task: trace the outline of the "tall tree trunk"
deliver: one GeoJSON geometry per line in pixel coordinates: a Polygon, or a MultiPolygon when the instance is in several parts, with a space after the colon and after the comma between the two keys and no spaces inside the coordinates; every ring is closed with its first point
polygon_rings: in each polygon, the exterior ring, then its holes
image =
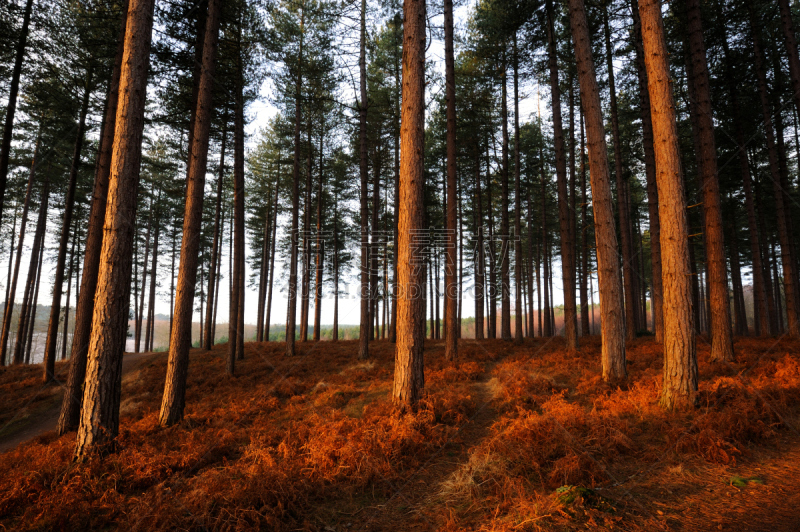
{"type": "Polygon", "coordinates": [[[86,117],[92,88],[93,66],[87,67],[86,84],[80,112],[72,161],[65,199],[64,218],[60,237],[56,267],[53,283],[53,295],[44,356],[44,372],[43,379],[46,384],[54,378],[57,336],[61,308],[61,300],[68,241],[74,206],[75,191],[84,135],[86,117]]]}
{"type": "Polygon", "coordinates": [[[261,261],[258,285],[259,289],[257,303],[257,322],[256,341],[262,342],[264,338],[264,319],[266,292],[266,288],[268,271],[268,259],[270,246],[271,224],[272,215],[271,210],[271,192],[268,191],[267,198],[267,203],[263,225],[264,229],[262,240],[261,253],[261,261]]]}
{"type": "Polygon", "coordinates": [[[730,307],[727,286],[724,241],[713,120],[713,113],[711,104],[708,69],[705,49],[699,0],[685,0],[687,22],[687,37],[690,55],[688,75],[692,78],[693,93],[696,103],[689,108],[696,114],[697,137],[699,146],[698,163],[701,176],[705,233],[706,262],[708,269],[708,287],[710,303],[711,360],[724,362],[733,360],[734,354],[731,325],[730,307]]]}
{"type": "Polygon", "coordinates": [[[193,304],[197,273],[199,241],[208,150],[210,125],[213,115],[212,98],[218,36],[220,4],[222,0],[209,0],[203,48],[202,63],[193,134],[187,171],[186,199],[177,286],[175,293],[174,320],[170,337],[167,373],[159,420],[160,425],[168,426],[182,420],[185,403],[185,391],[191,343],[193,304]]]}
{"type": "Polygon", "coordinates": [[[304,4],[301,4],[301,18],[298,57],[298,69],[295,87],[295,113],[293,158],[292,195],[292,206],[290,242],[290,263],[286,333],[286,356],[295,356],[295,341],[297,293],[298,231],[299,205],[300,154],[301,102],[302,74],[303,47],[305,11],[304,4]]]}
{"type": "Polygon", "coordinates": [[[2,143],[0,147],[0,217],[5,205],[5,193],[6,189],[14,121],[22,67],[27,43],[33,0],[27,0],[24,7],[23,19],[15,54],[15,60],[10,83],[3,132],[2,143]]]}
{"type": "Polygon", "coordinates": [[[599,279],[601,300],[602,352],[603,377],[607,382],[625,378],[627,374],[625,358],[624,322],[617,241],[613,213],[607,152],[599,93],[592,54],[589,32],[583,0],[569,0],[570,19],[581,92],[581,101],[585,116],[589,155],[591,187],[592,191],[599,279]]]}
{"type": "Polygon", "coordinates": [[[610,110],[612,126],[612,136],[614,144],[615,171],[619,224],[619,233],[621,238],[625,312],[626,334],[626,340],[634,340],[639,326],[637,318],[638,314],[636,302],[635,282],[630,215],[629,210],[629,200],[627,194],[627,179],[623,170],[623,166],[614,70],[613,65],[613,51],[608,16],[608,7],[603,8],[604,35],[610,97],[610,110]]]}
{"type": "MultiPolygon", "coordinates": [[[[322,208],[323,194],[323,179],[322,166],[320,163],[319,173],[317,199],[316,226],[315,286],[314,317],[314,323],[313,340],[316,342],[320,341],[322,292],[323,274],[324,242],[322,238],[322,220],[323,212],[322,208]]],[[[322,140],[323,136],[321,133],[320,138],[320,160],[322,157],[322,140]]]]}
{"type": "Polygon", "coordinates": [[[276,180],[275,187],[275,196],[273,208],[272,233],[271,240],[270,265],[269,284],[266,306],[265,333],[265,341],[269,341],[271,318],[271,310],[273,290],[274,280],[276,242],[277,220],[277,216],[279,204],[279,193],[278,184],[276,180]]]}
{"type": "Polygon", "coordinates": [[[145,337],[145,351],[150,353],[153,349],[153,325],[155,313],[154,305],[155,305],[157,271],[158,263],[158,249],[161,225],[160,214],[160,206],[161,190],[159,190],[154,216],[155,230],[153,242],[153,249],[151,261],[150,282],[148,301],[148,308],[147,329],[145,337]]]}
{"type": "Polygon", "coordinates": [[[664,366],[660,403],[669,409],[694,404],[697,391],[697,367],[691,297],[688,232],[675,110],[666,44],[659,0],[640,0],[639,4],[653,127],[661,227],[662,271],[664,290],[664,366]]]}
{"type": "MultiPolygon", "coordinates": [[[[588,205],[586,171],[585,141],[584,124],[584,116],[582,110],[580,112],[580,170],[581,192],[581,271],[582,273],[580,287],[581,315],[581,329],[585,335],[592,335],[592,329],[590,324],[587,282],[587,278],[592,277],[589,268],[590,242],[590,226],[588,222],[588,205]]],[[[594,309],[590,310],[593,314],[594,309]]]]}
{"type": "Polygon", "coordinates": [[[84,460],[95,451],[105,452],[112,449],[118,431],[122,359],[127,331],[127,313],[131,276],[131,255],[133,244],[133,225],[129,222],[135,218],[146,90],[154,6],[154,0],[130,0],[116,120],[103,239],[92,323],[93,332],[90,344],[80,423],[75,454],[76,459],[84,460]]]}
{"type": "MultiPolygon", "coordinates": [[[[8,273],[6,287],[6,291],[3,309],[4,315],[8,305],[9,290],[10,288],[14,261],[15,241],[17,229],[17,212],[19,206],[17,202],[14,207],[14,213],[11,230],[10,238],[11,238],[9,250],[8,269],[8,273]]],[[[0,357],[0,366],[4,366],[4,361],[0,357]]]]}
{"type": "Polygon", "coordinates": [[[515,222],[514,238],[515,270],[515,343],[521,344],[523,339],[523,314],[522,307],[523,295],[522,291],[523,275],[522,271],[523,261],[521,234],[521,206],[522,196],[521,192],[520,143],[519,112],[519,62],[517,40],[517,35],[514,31],[513,40],[513,63],[514,107],[514,134],[515,194],[515,222]]]}
{"type": "MultiPolygon", "coordinates": [[[[73,272],[75,267],[75,248],[79,235],[76,227],[76,230],[74,234],[70,252],[70,262],[67,280],[66,305],[64,314],[61,349],[61,361],[65,360],[67,355],[67,347],[69,320],[70,308],[70,301],[72,281],[73,272]]],[[[76,300],[78,299],[77,286],[76,287],[76,300]]],[[[76,282],[78,277],[80,276],[76,276],[76,282]]]]}
{"type": "Polygon", "coordinates": [[[14,352],[14,364],[21,364],[24,360],[24,354],[27,335],[27,327],[30,325],[27,318],[30,311],[30,302],[33,297],[36,281],[36,276],[39,259],[40,248],[43,244],[46,228],[49,199],[49,193],[50,183],[46,180],[43,185],[39,207],[39,212],[32,249],[22,305],[19,315],[18,330],[14,352]]]}
{"type": "Polygon", "coordinates": [[[40,128],[35,146],[33,159],[31,165],[22,212],[18,242],[18,249],[14,264],[14,272],[10,283],[10,287],[7,291],[2,330],[2,336],[0,339],[0,365],[6,364],[7,347],[8,345],[18,278],[24,242],[33,183],[35,179],[36,172],[39,159],[41,144],[41,126],[40,128]]]}
{"type": "Polygon", "coordinates": [[[394,165],[394,206],[393,235],[394,249],[392,255],[392,264],[393,272],[391,318],[389,332],[389,341],[394,344],[396,340],[397,306],[397,293],[398,271],[397,259],[398,239],[399,190],[400,146],[400,120],[401,80],[399,34],[401,27],[399,14],[397,14],[393,24],[395,49],[394,50],[394,76],[396,100],[393,105],[394,117],[393,141],[394,153],[393,161],[394,165]]]}
{"type": "Polygon", "coordinates": [[[35,330],[36,317],[41,276],[44,251],[45,246],[43,241],[45,236],[45,231],[43,228],[42,241],[40,246],[36,264],[36,272],[35,287],[33,291],[32,303],[30,306],[30,315],[28,319],[26,348],[25,359],[26,364],[31,363],[31,354],[33,342],[33,337],[35,330]]]}
{"type": "Polygon", "coordinates": [[[554,24],[554,13],[552,0],[547,0],[547,17],[548,55],[552,108],[552,115],[555,143],[560,233],[561,238],[562,276],[564,299],[564,321],[566,345],[567,350],[573,351],[578,349],[577,316],[575,290],[575,248],[570,219],[573,215],[569,202],[567,183],[566,152],[562,122],[561,103],[561,95],[559,85],[554,24]]]}
{"type": "Polygon", "coordinates": [[[423,258],[426,252],[422,236],[424,203],[424,148],[426,8],[424,0],[404,0],[403,90],[402,101],[401,148],[403,155],[400,164],[400,194],[398,260],[398,313],[393,396],[395,403],[407,408],[415,408],[422,394],[424,383],[423,349],[424,333],[419,317],[424,314],[423,300],[419,291],[424,290],[424,273],[423,258]]]}
{"type": "Polygon", "coordinates": [[[511,340],[510,317],[510,280],[509,263],[510,259],[509,244],[510,231],[509,214],[509,171],[508,148],[509,141],[508,124],[507,83],[507,71],[505,42],[500,66],[501,90],[501,109],[500,113],[502,137],[501,152],[501,217],[500,234],[501,247],[500,260],[501,304],[501,337],[505,340],[511,340]]]}
{"type": "MultiPolygon", "coordinates": [[[[135,303],[137,307],[135,331],[135,342],[134,353],[140,352],[141,336],[144,318],[144,312],[145,290],[147,279],[147,266],[150,250],[150,240],[152,224],[152,216],[148,216],[148,222],[145,237],[145,249],[144,260],[142,264],[142,279],[140,287],[140,293],[138,294],[139,302],[135,303]]],[[[148,207],[148,214],[152,214],[152,199],[150,199],[148,207]]]]}
{"type": "Polygon", "coordinates": [[[487,192],[487,211],[489,234],[489,255],[488,259],[489,265],[489,286],[487,292],[488,296],[489,312],[488,337],[493,339],[497,337],[497,329],[496,325],[497,317],[497,261],[496,244],[494,234],[494,217],[492,201],[491,167],[487,156],[486,188],[487,192]]]}
{"type": "MultiPolygon", "coordinates": [[[[96,288],[98,280],[105,219],[118,107],[120,82],[128,16],[128,0],[123,5],[119,34],[114,65],[108,89],[95,170],[95,178],[84,250],[83,269],[79,294],[84,297],[77,299],[70,357],[70,367],[57,428],[58,435],[62,435],[77,428],[79,424],[94,308],[96,288]]],[[[127,317],[125,323],[125,335],[127,335],[127,317]]],[[[138,167],[134,177],[138,180],[138,167]]]]}
{"type": "Polygon", "coordinates": [[[229,318],[229,338],[226,371],[229,375],[233,375],[235,371],[235,360],[242,360],[244,351],[244,338],[243,321],[244,317],[245,251],[245,232],[244,149],[243,71],[241,61],[240,26],[237,26],[237,52],[239,56],[239,69],[236,75],[234,131],[234,212],[232,228],[234,235],[233,247],[232,280],[232,288],[229,318]]]}
{"type": "Polygon", "coordinates": [[[456,261],[457,185],[456,116],[454,51],[453,4],[452,0],[444,0],[445,52],[445,89],[446,111],[446,207],[447,239],[445,253],[445,360],[456,361],[458,351],[457,318],[457,308],[460,297],[456,284],[456,261]]]}
{"type": "Polygon", "coordinates": [[[300,332],[300,342],[308,342],[309,301],[310,291],[311,246],[310,229],[312,204],[311,199],[312,177],[312,155],[311,120],[310,117],[306,128],[307,134],[307,164],[303,222],[303,255],[301,285],[301,309],[300,332]]]}
{"type": "MultiPolygon", "coordinates": [[[[237,324],[236,360],[244,360],[244,332],[246,259],[245,238],[245,164],[244,141],[244,72],[241,27],[243,22],[240,20],[236,27],[236,35],[237,67],[235,86],[234,148],[234,203],[235,225],[235,245],[238,279],[238,293],[237,324]]],[[[229,357],[228,373],[233,375],[234,369],[229,357]]]]}
{"type": "MultiPolygon", "coordinates": [[[[370,328],[369,295],[369,262],[368,249],[369,245],[368,208],[368,171],[367,148],[367,107],[368,103],[366,61],[366,0],[361,0],[360,41],[359,67],[360,73],[360,92],[358,104],[359,114],[359,149],[360,189],[360,239],[361,245],[360,270],[360,300],[361,304],[360,313],[359,352],[358,358],[363,360],[369,358],[369,332],[370,328]]],[[[406,69],[404,48],[404,74],[406,69]]]]}
{"type": "Polygon", "coordinates": [[[484,339],[484,306],[485,294],[484,290],[485,282],[485,251],[482,201],[479,148],[476,142],[475,153],[475,208],[474,215],[477,234],[476,250],[474,255],[475,289],[475,339],[484,339]]]}
{"type": "Polygon", "coordinates": [[[661,257],[660,230],[660,223],[658,207],[658,184],[657,186],[653,133],[647,73],[645,63],[638,0],[631,0],[631,4],[633,16],[633,30],[632,39],[636,55],[636,61],[640,100],[640,110],[642,122],[642,143],[644,152],[649,222],[652,275],[652,284],[651,311],[653,315],[653,326],[656,342],[663,343],[664,338],[663,323],[663,291],[661,257]]]}
{"type": "Polygon", "coordinates": [[[220,273],[217,266],[221,252],[221,241],[222,237],[221,222],[223,185],[227,131],[227,111],[223,119],[223,126],[220,153],[220,161],[216,192],[214,232],[209,276],[208,283],[208,303],[205,324],[205,349],[210,351],[214,343],[214,339],[212,335],[212,330],[213,310],[216,306],[216,301],[219,295],[216,291],[217,279],[220,273]]]}
{"type": "MultiPolygon", "coordinates": [[[[777,227],[781,250],[781,260],[783,271],[789,334],[794,337],[800,336],[800,323],[795,303],[796,299],[794,279],[796,271],[791,254],[791,238],[788,227],[785,209],[784,195],[781,185],[778,151],[776,145],[768,94],[766,70],[764,64],[764,54],[757,22],[752,6],[750,6],[750,19],[755,60],[755,67],[764,123],[764,130],[767,143],[770,173],[772,179],[777,227]]],[[[780,292],[776,290],[775,295],[776,302],[780,299],[780,292]]]]}
{"type": "Polygon", "coordinates": [[[733,62],[728,44],[728,37],[726,33],[722,40],[725,57],[725,76],[729,94],[735,131],[735,137],[742,176],[742,181],[745,198],[745,210],[747,215],[748,231],[752,260],[753,293],[754,307],[754,329],[756,335],[768,335],[770,331],[769,318],[769,312],[767,307],[763,265],[761,257],[761,239],[755,210],[752,187],[752,180],[741,115],[738,91],[733,70],[733,62]]]}

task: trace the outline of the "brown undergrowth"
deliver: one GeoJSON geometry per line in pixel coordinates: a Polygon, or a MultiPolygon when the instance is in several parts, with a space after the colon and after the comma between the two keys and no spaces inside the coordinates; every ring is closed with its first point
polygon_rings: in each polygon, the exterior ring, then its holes
{"type": "MultiPolygon", "coordinates": [[[[246,344],[246,359],[237,364],[237,377],[225,376],[225,344],[210,352],[192,351],[185,421],[171,428],[156,426],[167,357],[160,354],[124,378],[118,453],[83,465],[70,462],[75,434],[57,438],[51,432],[0,456],[0,524],[8,529],[243,530],[393,530],[418,529],[477,530],[553,530],[597,528],[643,530],[675,525],[654,503],[680,506],[679,500],[705,495],[697,485],[758,460],[786,439],[800,412],[800,345],[789,340],[738,339],[736,363],[725,365],[710,364],[708,345],[698,342],[701,384],[699,406],[692,412],[666,413],[657,406],[661,375],[661,349],[650,339],[639,339],[628,348],[629,381],[624,389],[606,386],[599,377],[599,338],[586,338],[579,353],[566,353],[559,339],[527,341],[522,347],[499,341],[462,341],[459,364],[446,363],[441,342],[426,342],[426,399],[417,413],[399,415],[389,401],[393,367],[393,345],[374,342],[371,361],[356,361],[356,342],[299,344],[299,356],[286,358],[281,344],[246,344]],[[466,435],[462,451],[440,451],[466,435]]],[[[0,369],[1,391],[9,411],[17,407],[9,397],[11,383],[28,368],[0,369]]],[[[14,384],[21,398],[28,388],[14,384]]]]}

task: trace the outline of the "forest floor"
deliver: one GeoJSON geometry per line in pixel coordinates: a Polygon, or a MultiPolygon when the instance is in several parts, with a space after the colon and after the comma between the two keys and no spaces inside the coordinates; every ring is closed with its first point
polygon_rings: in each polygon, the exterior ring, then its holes
{"type": "MultiPolygon", "coordinates": [[[[26,530],[122,529],[375,531],[384,530],[735,530],[794,531],[800,529],[800,432],[800,341],[737,338],[737,361],[729,364],[711,364],[706,339],[698,338],[700,385],[699,406],[690,412],[664,412],[657,403],[661,377],[661,348],[649,337],[628,344],[628,382],[623,388],[604,385],[600,373],[600,339],[584,337],[579,353],[567,353],[560,338],[528,340],[520,346],[498,340],[462,340],[458,364],[446,363],[441,341],[425,341],[426,398],[417,413],[398,414],[390,402],[394,346],[384,341],[371,343],[372,360],[356,361],[357,342],[298,344],[300,355],[288,359],[278,343],[248,343],[235,377],[225,376],[226,344],[207,352],[192,350],[184,422],[161,429],[157,421],[166,368],[166,352],[147,355],[124,375],[118,452],[80,465],[71,462],[75,434],[58,437],[51,430],[0,454],[0,528],[26,530]]],[[[0,367],[0,408],[5,419],[28,407],[26,419],[34,420],[44,412],[30,408],[32,396],[58,396],[54,386],[41,393],[40,367],[0,367]]]]}

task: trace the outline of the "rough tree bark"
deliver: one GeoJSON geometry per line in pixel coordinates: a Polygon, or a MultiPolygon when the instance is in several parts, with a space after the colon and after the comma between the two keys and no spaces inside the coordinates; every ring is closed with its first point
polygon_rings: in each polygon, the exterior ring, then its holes
{"type": "Polygon", "coordinates": [[[60,414],[57,426],[57,432],[60,436],[78,427],[80,415],[84,381],[94,308],[94,298],[97,285],[110,173],[119,95],[119,87],[126,33],[128,2],[123,3],[122,14],[114,66],[108,88],[95,170],[95,178],[84,250],[84,264],[79,296],[77,300],[70,358],[70,367],[60,414]]]}
{"type": "Polygon", "coordinates": [[[76,460],[85,460],[92,452],[112,451],[119,426],[119,413],[122,359],[127,331],[127,311],[129,300],[131,273],[131,256],[133,245],[133,226],[131,222],[135,217],[148,72],[154,5],[154,0],[130,0],[127,13],[128,18],[119,87],[119,99],[117,109],[102,246],[92,322],[93,333],[90,341],[83,399],[75,456],[76,460]]]}
{"type": "Polygon", "coordinates": [[[666,43],[659,0],[640,0],[639,5],[653,127],[661,227],[662,267],[664,294],[664,369],[660,403],[670,409],[694,404],[698,385],[694,327],[693,322],[687,221],[676,119],[666,43]]]}
{"type": "Polygon", "coordinates": [[[423,349],[424,335],[423,323],[419,317],[424,314],[424,301],[421,293],[424,289],[424,256],[427,251],[424,247],[423,222],[424,188],[424,150],[426,9],[424,0],[404,0],[403,83],[401,134],[400,195],[398,257],[398,310],[393,399],[402,408],[415,408],[422,394],[424,383],[423,349]]]}
{"type": "Polygon", "coordinates": [[[590,169],[590,177],[593,202],[600,296],[602,337],[602,363],[603,377],[607,382],[625,378],[626,372],[624,322],[616,230],[614,222],[607,151],[599,93],[592,53],[589,32],[583,0],[569,0],[570,21],[576,58],[582,105],[585,117],[590,169]]]}

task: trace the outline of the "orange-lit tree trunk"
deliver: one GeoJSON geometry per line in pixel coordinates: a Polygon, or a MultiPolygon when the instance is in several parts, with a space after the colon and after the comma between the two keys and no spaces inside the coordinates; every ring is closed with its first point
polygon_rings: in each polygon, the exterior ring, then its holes
{"type": "Polygon", "coordinates": [[[562,122],[561,101],[561,94],[559,85],[554,22],[554,13],[552,1],[548,0],[546,6],[547,16],[548,57],[551,93],[552,117],[555,143],[560,233],[561,238],[562,276],[564,295],[564,321],[566,345],[568,350],[576,350],[578,346],[576,298],[575,289],[575,248],[570,219],[573,215],[569,202],[567,182],[566,152],[562,122]]]}
{"type": "Polygon", "coordinates": [[[78,427],[80,417],[83,389],[94,309],[94,298],[97,286],[110,172],[115,133],[121,71],[126,33],[128,4],[126,0],[123,7],[115,60],[107,95],[95,169],[95,177],[83,257],[83,270],[75,312],[75,323],[73,331],[69,371],[56,432],[61,435],[78,427]]]}
{"type": "Polygon", "coordinates": [[[169,426],[181,420],[184,412],[186,379],[188,371],[194,296],[196,284],[199,240],[208,150],[210,125],[213,116],[212,99],[221,0],[209,0],[208,14],[206,22],[201,73],[194,124],[194,130],[187,171],[186,200],[177,284],[175,298],[173,325],[170,337],[167,373],[159,420],[161,426],[169,426]]]}
{"type": "Polygon", "coordinates": [[[653,127],[661,227],[662,269],[664,296],[664,367],[660,403],[669,409],[694,404],[697,390],[697,369],[692,304],[688,232],[676,117],[666,43],[661,15],[660,0],[640,0],[639,4],[653,127]]]}
{"type": "Polygon", "coordinates": [[[687,35],[690,55],[689,62],[691,70],[688,74],[693,80],[693,92],[695,99],[695,105],[690,107],[696,114],[697,135],[700,150],[697,155],[700,173],[705,229],[705,246],[708,275],[708,291],[711,312],[710,316],[711,360],[724,362],[733,360],[734,356],[729,297],[727,286],[727,271],[725,255],[724,236],[714,134],[713,113],[711,103],[708,68],[703,33],[699,0],[685,0],[687,15],[687,35]]]}
{"type": "Polygon", "coordinates": [[[130,0],[120,81],[104,228],[99,271],[92,321],[92,331],[75,456],[76,460],[85,460],[92,452],[111,451],[118,432],[122,358],[128,326],[127,311],[129,303],[133,241],[133,226],[131,222],[135,217],[144,117],[144,112],[153,20],[154,0],[130,0]]]}
{"type": "Polygon", "coordinates": [[[447,157],[446,170],[446,204],[447,238],[445,250],[445,320],[444,327],[445,359],[452,361],[457,358],[457,308],[460,295],[457,288],[456,269],[457,193],[456,183],[457,179],[455,80],[453,30],[453,0],[444,0],[445,59],[446,139],[446,153],[447,157]]]}
{"type": "Polygon", "coordinates": [[[617,240],[613,212],[608,161],[600,99],[592,53],[589,32],[583,0],[569,0],[569,12],[581,94],[581,101],[585,117],[595,229],[601,311],[602,343],[602,368],[604,381],[613,381],[626,378],[625,333],[617,240]]]}
{"type": "Polygon", "coordinates": [[[424,245],[423,225],[424,205],[424,148],[426,7],[424,0],[404,0],[404,15],[402,99],[401,131],[400,194],[398,260],[398,313],[393,398],[394,402],[404,408],[415,408],[422,394],[424,383],[423,347],[424,337],[423,321],[419,318],[424,315],[424,257],[427,252],[424,245]]]}
{"type": "Polygon", "coordinates": [[[658,190],[656,174],[653,132],[647,74],[645,63],[638,0],[631,0],[633,19],[633,32],[631,37],[634,45],[640,98],[640,111],[642,122],[642,142],[645,160],[646,188],[647,189],[652,273],[652,284],[651,311],[653,315],[653,325],[655,337],[658,343],[663,343],[663,291],[661,257],[660,230],[660,221],[658,207],[658,190]]]}

